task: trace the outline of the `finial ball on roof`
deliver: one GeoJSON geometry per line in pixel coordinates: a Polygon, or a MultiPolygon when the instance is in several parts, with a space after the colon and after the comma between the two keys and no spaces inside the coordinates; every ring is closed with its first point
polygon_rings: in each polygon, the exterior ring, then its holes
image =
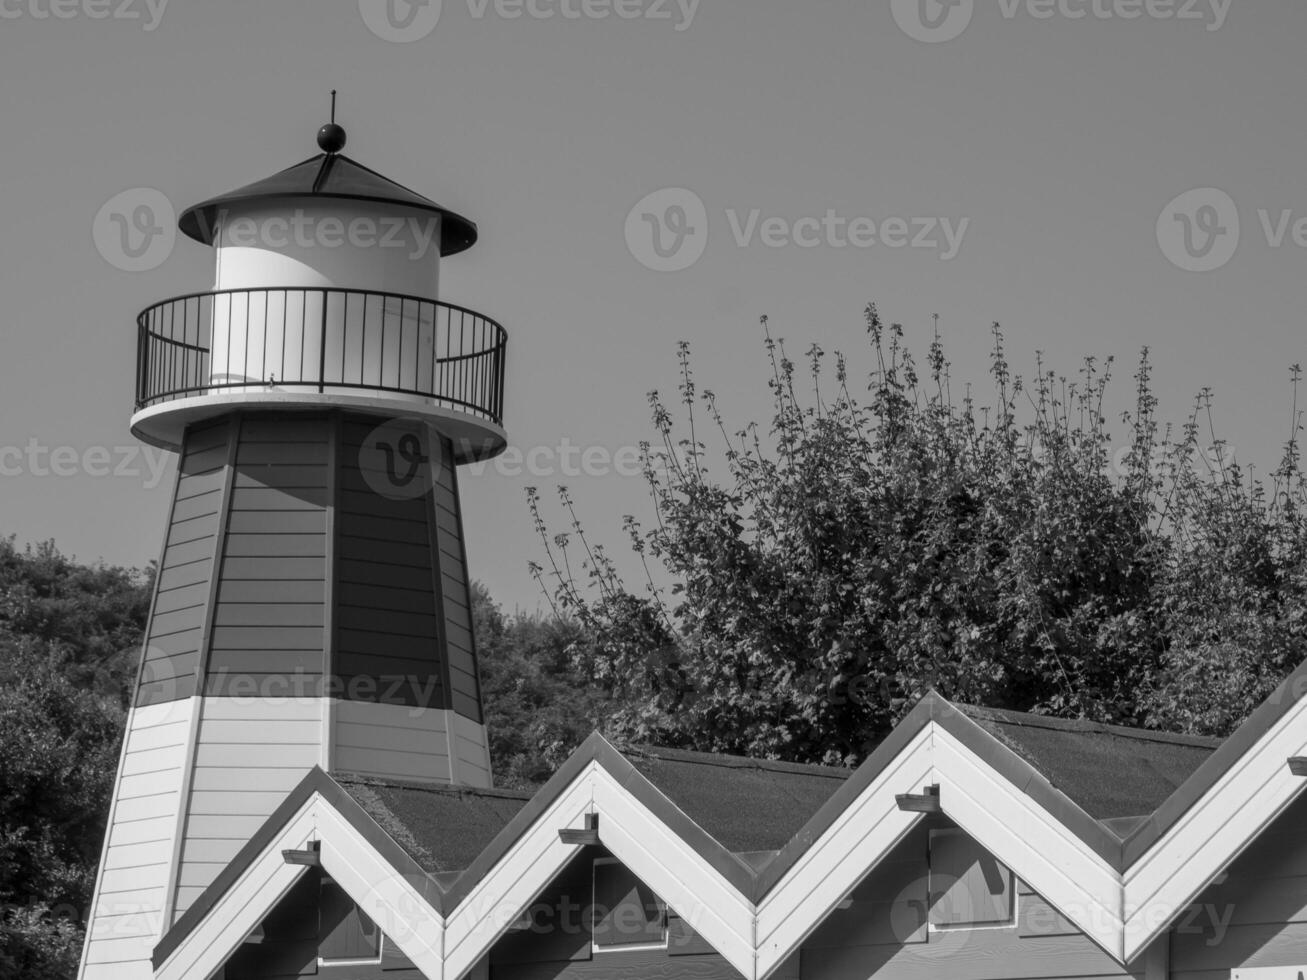
{"type": "Polygon", "coordinates": [[[346,131],[339,125],[332,122],[321,127],[317,135],[318,146],[325,152],[331,154],[340,152],[346,144],[346,131]]]}

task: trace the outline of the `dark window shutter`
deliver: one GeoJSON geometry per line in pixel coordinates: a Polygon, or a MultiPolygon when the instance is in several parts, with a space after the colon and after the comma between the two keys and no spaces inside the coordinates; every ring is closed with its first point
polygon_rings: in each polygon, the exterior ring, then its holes
{"type": "Polygon", "coordinates": [[[930,899],[929,922],[934,927],[998,925],[1013,922],[1014,900],[1013,874],[1008,869],[966,834],[949,830],[932,832],[930,843],[930,899]]]}
{"type": "Polygon", "coordinates": [[[319,955],[323,961],[374,960],[381,955],[381,935],[377,926],[334,881],[324,880],[320,900],[320,914],[319,955]]]}
{"type": "Polygon", "coordinates": [[[613,862],[596,862],[594,866],[594,917],[593,940],[596,947],[602,949],[665,944],[666,907],[658,897],[621,864],[613,862]]]}

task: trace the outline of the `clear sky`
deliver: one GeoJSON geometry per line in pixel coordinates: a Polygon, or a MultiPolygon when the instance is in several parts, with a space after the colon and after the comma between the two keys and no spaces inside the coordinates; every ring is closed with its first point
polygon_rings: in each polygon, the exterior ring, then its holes
{"type": "Polygon", "coordinates": [[[675,342],[692,342],[700,380],[740,422],[766,413],[766,367],[757,318],[765,313],[796,354],[814,341],[868,368],[860,311],[872,299],[922,347],[938,313],[956,376],[982,378],[991,321],[1004,323],[1015,368],[1029,371],[1036,348],[1067,372],[1086,354],[1118,356],[1121,395],[1140,346],[1153,348],[1163,414],[1179,420],[1199,387],[1213,385],[1221,431],[1244,462],[1270,466],[1290,428],[1289,365],[1307,358],[1302,321],[1307,280],[1307,165],[1307,5],[1298,0],[985,0],[942,7],[936,0],[700,0],[451,0],[416,8],[401,0],[274,0],[255,3],[141,0],[0,0],[0,530],[30,541],[50,537],[79,557],[140,566],[157,555],[171,484],[129,455],[136,312],[158,299],[211,287],[210,251],[182,237],[145,271],[125,272],[103,254],[104,207],[129,188],[151,188],[178,209],[310,157],[334,86],[353,157],[478,222],[481,243],[442,265],[442,298],[494,316],[511,332],[506,423],[514,446],[536,451],[536,474],[488,471],[463,481],[472,570],[507,604],[536,605],[525,562],[537,555],[522,489],[568,482],[594,534],[619,546],[622,513],[648,514],[639,478],[561,473],[563,446],[622,448],[650,435],[645,392],[675,387],[675,342]]]}

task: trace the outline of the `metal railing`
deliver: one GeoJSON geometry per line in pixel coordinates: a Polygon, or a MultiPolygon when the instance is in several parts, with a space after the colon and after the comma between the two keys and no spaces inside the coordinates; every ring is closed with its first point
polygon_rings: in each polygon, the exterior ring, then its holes
{"type": "Polygon", "coordinates": [[[382,393],[412,397],[502,424],[506,332],[500,324],[471,310],[418,297],[363,290],[288,287],[271,289],[226,290],[176,297],[147,308],[138,316],[137,410],[173,400],[205,394],[247,391],[382,393]]]}

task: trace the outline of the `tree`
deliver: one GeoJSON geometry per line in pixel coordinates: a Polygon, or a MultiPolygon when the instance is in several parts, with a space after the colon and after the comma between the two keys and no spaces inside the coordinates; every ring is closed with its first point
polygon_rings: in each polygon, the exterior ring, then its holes
{"type": "Polygon", "coordinates": [[[473,620],[478,649],[484,712],[496,785],[502,788],[531,789],[544,783],[583,739],[596,729],[606,727],[607,697],[574,668],[572,651],[582,632],[578,623],[564,618],[522,614],[506,615],[479,582],[473,588],[473,620]]]}
{"type": "Polygon", "coordinates": [[[575,617],[586,631],[579,658],[588,676],[622,701],[615,727],[628,738],[793,760],[848,764],[860,761],[928,688],[960,701],[1104,721],[1217,734],[1228,732],[1293,664],[1303,624],[1303,496],[1294,429],[1270,489],[1252,480],[1199,433],[1211,399],[1206,391],[1179,432],[1158,426],[1147,351],[1139,361],[1134,409],[1122,416],[1128,440],[1116,455],[1103,407],[1113,365],[1088,359],[1072,380],[1046,369],[1039,358],[1030,385],[1010,371],[998,325],[989,372],[994,396],[987,408],[952,393],[950,370],[938,335],[928,349],[923,379],[897,325],[886,327],[873,305],[865,317],[874,364],[865,402],[854,396],[844,357],[835,357],[833,384],[820,347],[808,350],[809,395],[801,399],[785,347],[769,338],[771,426],[730,429],[711,391],[698,391],[687,345],[680,346],[680,420],[655,392],[650,397],[656,439],[643,449],[656,522],[648,531],[628,516],[625,529],[640,561],[656,560],[674,585],[630,590],[603,549],[592,545],[564,489],[569,530],[551,535],[534,488],[529,497],[547,559],[532,569],[559,612],[575,617]],[[702,414],[719,452],[710,451],[702,414]]]}
{"type": "Polygon", "coordinates": [[[128,687],[139,652],[149,593],[149,576],[121,568],[81,564],[59,553],[51,541],[20,552],[11,538],[0,540],[0,743],[5,749],[0,755],[0,975],[52,980],[74,976],[83,943],[83,922],[90,902],[124,725],[128,687]]]}

